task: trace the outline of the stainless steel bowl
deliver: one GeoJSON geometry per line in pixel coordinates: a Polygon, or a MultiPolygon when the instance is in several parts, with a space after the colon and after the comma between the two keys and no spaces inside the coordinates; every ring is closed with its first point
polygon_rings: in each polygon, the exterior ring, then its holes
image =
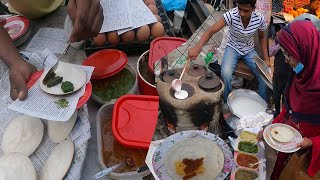
{"type": "MultiPolygon", "coordinates": [[[[137,75],[135,69],[130,65],[128,64],[124,67],[127,69],[131,72],[135,79],[135,81],[132,87],[127,93],[128,94],[136,94],[137,92],[138,84],[138,80],[137,75]]],[[[112,99],[109,101],[105,101],[101,98],[93,93],[92,92],[91,98],[92,96],[92,99],[101,105],[103,105],[107,103],[108,104],[109,104],[116,101],[118,99],[112,99]]]]}
{"type": "MultiPolygon", "coordinates": [[[[238,111],[239,107],[235,107],[235,103],[233,103],[237,98],[241,97],[248,100],[249,101],[254,101],[260,105],[264,108],[264,112],[266,111],[268,106],[266,102],[262,99],[260,95],[254,91],[247,89],[239,89],[232,91],[229,95],[227,99],[227,103],[229,107],[231,113],[236,116],[240,118],[244,117],[243,116],[241,112],[238,111]]],[[[250,115],[256,115],[260,112],[258,112],[253,108],[255,107],[245,107],[245,105],[244,105],[240,107],[243,108],[247,108],[247,111],[251,111],[250,115]]]]}

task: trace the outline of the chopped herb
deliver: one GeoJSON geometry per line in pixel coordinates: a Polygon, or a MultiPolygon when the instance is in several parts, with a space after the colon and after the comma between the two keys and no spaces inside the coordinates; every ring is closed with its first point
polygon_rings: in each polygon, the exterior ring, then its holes
{"type": "Polygon", "coordinates": [[[99,97],[104,101],[109,101],[112,99],[118,98],[123,95],[127,94],[133,86],[135,81],[134,75],[126,68],[121,71],[115,75],[108,78],[101,79],[92,81],[93,89],[93,94],[99,97]]]}
{"type": "Polygon", "coordinates": [[[258,153],[258,146],[255,144],[251,142],[244,141],[240,141],[242,142],[239,142],[238,149],[241,151],[249,153],[258,153]]]}
{"type": "Polygon", "coordinates": [[[72,83],[69,81],[64,81],[66,82],[62,82],[61,88],[64,93],[72,92],[74,89],[73,83],[72,83]]]}
{"type": "Polygon", "coordinates": [[[61,83],[63,81],[63,77],[55,76],[57,77],[50,78],[47,82],[47,87],[49,87],[49,88],[61,83]]]}
{"type": "Polygon", "coordinates": [[[69,101],[67,99],[63,98],[61,99],[60,99],[56,101],[55,100],[55,104],[56,104],[58,108],[65,108],[69,106],[69,101]]]}

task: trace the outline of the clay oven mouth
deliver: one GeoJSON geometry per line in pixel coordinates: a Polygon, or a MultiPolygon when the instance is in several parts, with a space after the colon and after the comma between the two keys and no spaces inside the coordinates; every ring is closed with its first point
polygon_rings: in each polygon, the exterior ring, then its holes
{"type": "MultiPolygon", "coordinates": [[[[190,85],[186,83],[182,83],[182,88],[180,89],[187,91],[188,93],[188,97],[185,99],[183,100],[185,100],[191,97],[195,94],[195,89],[190,85]]],[[[175,96],[175,94],[174,96],[175,90],[171,88],[170,87],[169,92],[170,96],[174,99],[177,99],[178,100],[175,96]]]]}
{"type": "Polygon", "coordinates": [[[170,83],[175,79],[179,79],[180,75],[181,74],[177,71],[179,70],[173,69],[172,70],[168,70],[161,73],[159,77],[161,81],[168,83],[170,83]]]}
{"type": "Polygon", "coordinates": [[[197,64],[193,64],[188,70],[189,71],[187,71],[190,76],[195,77],[201,76],[207,72],[207,70],[205,66],[201,66],[197,64]]]}

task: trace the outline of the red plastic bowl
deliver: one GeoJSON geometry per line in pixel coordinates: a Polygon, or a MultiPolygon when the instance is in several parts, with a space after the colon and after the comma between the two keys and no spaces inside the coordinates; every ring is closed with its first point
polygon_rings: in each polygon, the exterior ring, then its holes
{"type": "Polygon", "coordinates": [[[155,39],[151,42],[150,49],[149,60],[148,65],[149,63],[149,69],[152,73],[154,70],[154,63],[159,60],[163,57],[179,47],[188,40],[185,39],[176,37],[160,37],[155,39]]]}
{"type": "Polygon", "coordinates": [[[12,16],[14,17],[9,17],[5,19],[5,20],[0,23],[0,26],[3,26],[8,32],[9,33],[12,40],[15,41],[22,37],[22,36],[26,34],[30,26],[30,22],[26,17],[20,16],[12,16]]]}
{"type": "Polygon", "coordinates": [[[95,68],[91,77],[91,79],[100,79],[112,76],[116,74],[122,70],[126,65],[128,61],[128,59],[125,53],[121,51],[113,49],[106,49],[97,52],[91,55],[84,61],[82,65],[95,67],[95,68]]]}
{"type": "Polygon", "coordinates": [[[147,61],[146,57],[149,53],[149,49],[148,51],[144,52],[139,58],[137,62],[137,66],[138,82],[138,86],[140,94],[147,95],[159,96],[158,95],[157,90],[155,85],[151,84],[144,79],[141,74],[139,69],[140,67],[140,62],[144,60],[145,61],[147,61]]]}

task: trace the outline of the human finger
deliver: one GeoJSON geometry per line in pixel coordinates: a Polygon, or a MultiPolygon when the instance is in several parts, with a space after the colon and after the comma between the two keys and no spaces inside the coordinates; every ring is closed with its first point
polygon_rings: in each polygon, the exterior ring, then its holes
{"type": "Polygon", "coordinates": [[[87,16],[86,20],[85,25],[87,29],[91,29],[92,28],[88,28],[91,27],[93,22],[94,22],[95,18],[97,15],[99,11],[100,2],[97,0],[91,0],[91,2],[87,8],[87,16]]]}
{"type": "Polygon", "coordinates": [[[16,90],[19,100],[24,100],[27,96],[28,91],[27,84],[26,80],[21,79],[17,85],[16,86],[16,90]]]}
{"type": "Polygon", "coordinates": [[[101,7],[100,7],[98,12],[94,20],[94,24],[93,22],[91,29],[92,35],[90,36],[94,37],[98,35],[101,29],[103,22],[104,18],[103,15],[103,11],[101,7]]]}
{"type": "Polygon", "coordinates": [[[16,89],[13,85],[11,85],[10,90],[10,98],[14,101],[15,100],[19,97],[18,93],[16,89]]]}
{"type": "Polygon", "coordinates": [[[77,8],[75,0],[69,0],[67,7],[67,11],[73,23],[75,22],[76,16],[76,12],[77,8]]]}
{"type": "Polygon", "coordinates": [[[77,42],[86,38],[83,37],[83,32],[85,32],[86,14],[87,10],[78,5],[77,8],[76,17],[74,23],[74,27],[73,29],[69,40],[71,41],[69,42],[77,42]]]}

